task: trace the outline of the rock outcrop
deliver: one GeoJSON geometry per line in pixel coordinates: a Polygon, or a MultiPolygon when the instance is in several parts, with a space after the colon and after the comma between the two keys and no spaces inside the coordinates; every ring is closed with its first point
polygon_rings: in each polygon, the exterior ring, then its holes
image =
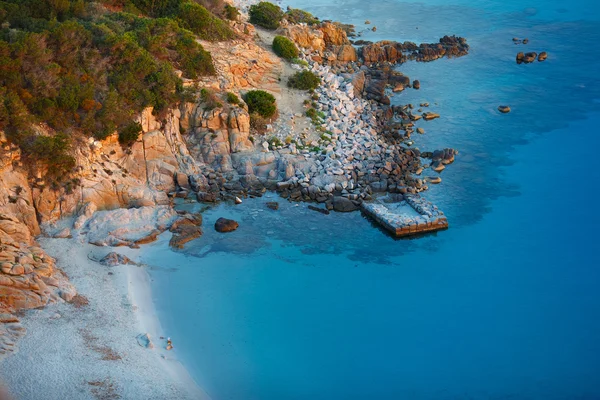
{"type": "Polygon", "coordinates": [[[469,48],[465,38],[453,36],[444,36],[438,43],[422,44],[418,45],[412,42],[406,42],[382,41],[366,45],[362,47],[360,53],[365,63],[369,64],[385,62],[396,63],[402,63],[409,60],[424,61],[432,61],[442,57],[458,57],[467,55],[469,48]]]}
{"type": "Polygon", "coordinates": [[[169,206],[155,206],[151,207],[145,207],[125,209],[118,209],[107,211],[97,211],[88,222],[82,227],[81,232],[89,243],[100,246],[133,246],[149,242],[155,240],[159,234],[170,228],[179,217],[177,213],[169,206]]]}
{"type": "Polygon", "coordinates": [[[337,62],[350,62],[357,61],[358,55],[356,50],[349,41],[346,33],[340,24],[329,22],[322,22],[321,24],[309,26],[304,24],[286,24],[279,28],[278,33],[288,37],[295,42],[297,46],[312,54],[313,59],[320,61],[337,62]]]}

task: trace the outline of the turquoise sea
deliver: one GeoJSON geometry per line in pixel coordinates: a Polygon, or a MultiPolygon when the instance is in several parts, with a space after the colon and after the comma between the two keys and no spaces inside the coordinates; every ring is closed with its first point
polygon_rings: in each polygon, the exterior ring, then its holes
{"type": "Polygon", "coordinates": [[[152,266],[153,292],[161,322],[174,341],[175,353],[214,400],[455,399],[600,399],[600,281],[599,224],[600,169],[596,165],[600,148],[600,3],[594,0],[504,0],[432,0],[410,3],[396,1],[296,0],[283,4],[306,9],[321,17],[354,23],[361,31],[367,18],[378,31],[364,34],[362,39],[431,42],[448,33],[467,37],[472,52],[464,58],[402,65],[398,69],[421,83],[421,89],[397,94],[393,101],[398,104],[428,102],[443,118],[422,124],[427,133],[413,138],[421,151],[449,147],[460,150],[455,163],[442,172],[443,181],[425,195],[447,213],[452,229],[413,240],[393,240],[358,213],[322,215],[272,195],[235,205],[220,205],[204,212],[204,235],[179,252],[168,249],[168,236],[147,247],[143,260],[152,266]],[[548,61],[517,66],[515,56],[518,51],[548,51],[548,61]],[[211,225],[220,216],[236,218],[241,224],[236,233],[216,234],[211,225]],[[268,200],[280,201],[280,210],[274,212],[263,205],[268,200]],[[496,111],[499,104],[509,104],[513,111],[505,116],[496,111]],[[513,45],[512,37],[529,38],[529,45],[513,45]]]}

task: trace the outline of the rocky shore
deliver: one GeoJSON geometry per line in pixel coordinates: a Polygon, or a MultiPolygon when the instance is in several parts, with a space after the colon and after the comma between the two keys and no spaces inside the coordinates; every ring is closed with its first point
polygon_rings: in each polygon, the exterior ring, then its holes
{"type": "MultiPolygon", "coordinates": [[[[417,124],[440,116],[433,111],[424,111],[429,105],[391,105],[391,97],[404,90],[420,88],[420,84],[397,71],[394,66],[410,60],[422,62],[468,54],[468,46],[464,38],[446,35],[436,44],[423,44],[388,42],[353,44],[348,37],[348,27],[328,21],[313,26],[284,24],[276,33],[291,38],[300,49],[300,63],[288,65],[254,35],[270,38],[270,34],[243,21],[232,24],[239,36],[224,48],[204,44],[212,53],[218,75],[217,79],[184,82],[188,86],[199,85],[212,91],[221,101],[228,91],[241,95],[249,89],[259,88],[274,93],[283,107],[279,119],[271,121],[263,134],[252,130],[247,105],[202,100],[184,103],[157,119],[150,107],[137,116],[143,132],[131,147],[122,147],[115,134],[102,141],[76,136],[73,151],[77,166],[68,181],[59,185],[46,178],[43,168],[27,176],[23,155],[1,134],[0,139],[0,307],[0,358],[16,350],[16,342],[25,334],[16,312],[21,310],[39,308],[51,303],[73,302],[77,298],[75,289],[53,259],[36,242],[35,237],[40,235],[79,241],[99,246],[126,246],[134,248],[156,239],[168,229],[173,233],[172,246],[179,247],[201,235],[202,216],[176,213],[171,206],[175,196],[207,203],[262,195],[272,189],[288,200],[322,203],[327,210],[346,212],[358,210],[380,193],[396,193],[400,201],[411,202],[432,183],[441,182],[437,174],[454,161],[455,149],[422,151],[412,147],[411,133],[426,131],[417,124]],[[312,93],[287,88],[280,76],[302,69],[310,70],[321,78],[322,84],[312,93]],[[304,103],[285,101],[291,97],[305,99],[304,103]],[[420,177],[429,168],[433,176],[420,177]]],[[[441,215],[423,212],[430,220],[441,215]]],[[[41,133],[48,127],[38,126],[41,133]]]]}

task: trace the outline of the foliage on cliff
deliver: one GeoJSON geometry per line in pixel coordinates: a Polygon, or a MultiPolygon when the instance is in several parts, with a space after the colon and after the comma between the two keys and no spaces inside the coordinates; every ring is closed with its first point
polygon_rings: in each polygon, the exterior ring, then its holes
{"type": "MultiPolygon", "coordinates": [[[[183,77],[193,79],[215,73],[211,56],[196,40],[195,34],[206,40],[222,40],[232,38],[233,34],[228,24],[197,2],[177,0],[135,0],[129,1],[111,0],[104,3],[75,0],[0,0],[0,129],[30,157],[47,163],[52,172],[55,163],[71,166],[65,159],[74,131],[100,139],[130,126],[136,115],[145,107],[152,106],[157,115],[178,101],[184,94],[182,82],[175,70],[180,70],[183,77]],[[59,139],[40,139],[35,127],[40,123],[47,124],[59,139]],[[43,147],[48,147],[48,158],[43,156],[43,147]]],[[[225,13],[223,0],[201,0],[208,6],[225,13]]]]}
{"type": "Polygon", "coordinates": [[[310,13],[300,9],[295,9],[291,8],[285,13],[285,17],[288,22],[294,24],[304,23],[308,25],[314,25],[319,23],[318,19],[310,13]]]}

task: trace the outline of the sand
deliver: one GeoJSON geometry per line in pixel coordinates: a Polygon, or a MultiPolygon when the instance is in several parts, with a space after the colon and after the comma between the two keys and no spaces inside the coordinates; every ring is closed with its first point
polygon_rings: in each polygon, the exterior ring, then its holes
{"type": "Polygon", "coordinates": [[[41,246],[57,260],[57,264],[66,272],[82,297],[77,297],[73,303],[54,304],[43,309],[27,311],[21,319],[28,333],[19,344],[19,352],[0,362],[0,377],[15,400],[114,399],[209,399],[195,383],[184,368],[175,358],[178,350],[176,339],[172,337],[175,350],[165,351],[166,340],[160,340],[159,336],[167,337],[156,316],[150,290],[149,277],[143,266],[127,266],[107,267],[89,259],[98,259],[113,250],[136,260],[144,249],[97,247],[74,239],[40,239],[41,246]],[[155,348],[144,348],[139,345],[136,336],[148,332],[155,348]]]}

